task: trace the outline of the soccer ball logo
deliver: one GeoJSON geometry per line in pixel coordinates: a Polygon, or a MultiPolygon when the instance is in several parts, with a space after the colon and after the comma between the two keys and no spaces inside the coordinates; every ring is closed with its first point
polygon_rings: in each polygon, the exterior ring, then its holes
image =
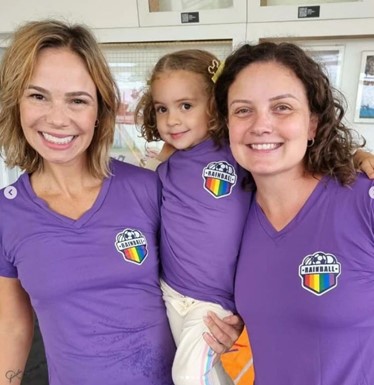
{"type": "Polygon", "coordinates": [[[142,264],[148,255],[146,238],[144,236],[139,230],[127,228],[116,235],[115,247],[119,253],[121,253],[125,261],[140,265],[142,264]]]}
{"type": "Polygon", "coordinates": [[[304,262],[305,265],[323,265],[336,263],[336,259],[331,254],[327,254],[319,252],[309,256],[308,256],[304,262]]]}
{"type": "Polygon", "coordinates": [[[214,163],[210,163],[208,166],[209,169],[212,169],[221,172],[229,174],[234,174],[234,170],[233,167],[226,162],[224,161],[219,161],[221,162],[214,163]]]}
{"type": "Polygon", "coordinates": [[[204,181],[204,189],[210,193],[214,198],[221,198],[230,195],[232,190],[236,183],[237,177],[235,172],[235,168],[230,164],[225,161],[210,162],[203,170],[202,176],[204,181]]]}
{"type": "Polygon", "coordinates": [[[118,240],[123,241],[127,241],[139,238],[141,237],[141,233],[139,231],[130,229],[126,229],[125,231],[119,234],[118,235],[118,240]]]}
{"type": "Polygon", "coordinates": [[[308,291],[318,296],[325,294],[334,288],[338,285],[338,278],[341,273],[341,266],[337,259],[334,255],[320,251],[308,255],[304,258],[302,263],[299,267],[299,275],[301,279],[302,287],[308,291]]]}

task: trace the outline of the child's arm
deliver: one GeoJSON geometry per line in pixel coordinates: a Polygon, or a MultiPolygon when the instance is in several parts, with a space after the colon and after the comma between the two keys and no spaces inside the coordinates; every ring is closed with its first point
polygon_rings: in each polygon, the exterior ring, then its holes
{"type": "Polygon", "coordinates": [[[207,316],[203,318],[205,323],[208,327],[211,333],[204,333],[203,338],[214,351],[219,354],[223,353],[231,349],[231,348],[240,335],[243,330],[244,326],[243,320],[237,315],[233,315],[220,319],[216,314],[212,312],[208,312],[207,316]]]}
{"type": "Polygon", "coordinates": [[[358,170],[362,171],[367,174],[367,175],[370,179],[374,179],[374,156],[372,153],[362,150],[358,149],[354,155],[354,159],[355,165],[358,170]]]}

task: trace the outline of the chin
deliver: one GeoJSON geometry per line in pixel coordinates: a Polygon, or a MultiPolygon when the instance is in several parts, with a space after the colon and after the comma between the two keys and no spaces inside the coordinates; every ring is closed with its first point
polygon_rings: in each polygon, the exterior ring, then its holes
{"type": "Polygon", "coordinates": [[[188,144],[177,143],[175,144],[171,144],[178,150],[186,150],[192,147],[192,145],[188,144]]]}

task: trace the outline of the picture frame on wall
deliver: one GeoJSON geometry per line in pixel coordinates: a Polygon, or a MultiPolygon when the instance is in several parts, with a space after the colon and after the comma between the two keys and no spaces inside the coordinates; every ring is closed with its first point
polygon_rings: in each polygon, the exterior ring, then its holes
{"type": "Polygon", "coordinates": [[[357,96],[355,112],[355,116],[354,121],[360,123],[374,123],[374,51],[363,51],[362,54],[361,64],[357,92],[357,96]]]}
{"type": "Polygon", "coordinates": [[[341,81],[342,66],[345,46],[343,45],[302,45],[305,51],[307,51],[310,56],[321,65],[327,76],[328,76],[331,83],[334,88],[339,89],[341,81]]]}

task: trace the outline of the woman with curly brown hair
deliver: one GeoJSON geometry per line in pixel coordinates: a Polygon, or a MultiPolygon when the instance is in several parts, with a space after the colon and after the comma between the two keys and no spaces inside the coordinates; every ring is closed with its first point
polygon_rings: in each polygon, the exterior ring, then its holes
{"type": "Polygon", "coordinates": [[[374,383],[374,315],[373,311],[374,293],[372,282],[374,274],[374,182],[356,172],[352,156],[357,147],[349,129],[343,122],[344,106],[319,65],[300,48],[293,44],[264,42],[257,45],[244,45],[229,56],[216,88],[216,102],[221,116],[228,125],[231,147],[234,157],[252,176],[251,184],[255,192],[245,228],[237,270],[235,288],[236,305],[247,326],[253,352],[256,385],[278,384],[295,385],[339,384],[345,385],[374,383]]]}

